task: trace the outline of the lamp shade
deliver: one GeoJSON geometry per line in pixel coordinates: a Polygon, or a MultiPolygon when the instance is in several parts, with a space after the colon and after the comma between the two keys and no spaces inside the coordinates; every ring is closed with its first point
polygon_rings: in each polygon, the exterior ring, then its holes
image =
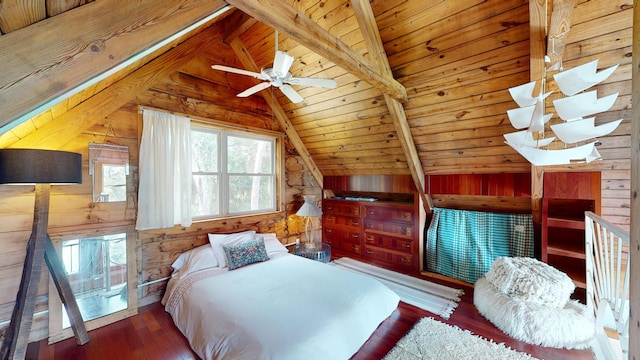
{"type": "Polygon", "coordinates": [[[0,149],[0,184],[52,184],[75,183],[82,183],[82,154],[70,152],[52,150],[30,149],[0,149]]]}
{"type": "Polygon", "coordinates": [[[315,205],[313,201],[315,198],[315,196],[311,196],[307,195],[308,196],[304,196],[304,201],[305,201],[298,211],[297,210],[296,215],[301,216],[308,216],[315,217],[320,216],[322,215],[322,211],[315,205]]]}

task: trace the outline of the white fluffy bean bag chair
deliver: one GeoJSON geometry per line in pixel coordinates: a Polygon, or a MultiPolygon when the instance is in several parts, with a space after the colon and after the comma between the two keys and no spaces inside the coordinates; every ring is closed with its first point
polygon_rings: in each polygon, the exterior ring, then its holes
{"type": "Polygon", "coordinates": [[[511,297],[522,299],[526,301],[560,308],[564,306],[575,288],[573,281],[564,273],[549,265],[534,258],[522,257],[498,257],[492,264],[491,268],[484,276],[497,290],[511,297]]]}
{"type": "MultiPolygon", "coordinates": [[[[503,332],[521,341],[536,345],[556,348],[579,349],[588,348],[594,335],[595,323],[593,315],[588,312],[586,306],[569,298],[571,292],[567,293],[567,284],[563,277],[567,275],[560,272],[562,276],[538,277],[540,273],[554,274],[548,269],[549,265],[537,261],[523,260],[516,258],[500,259],[495,268],[513,268],[513,274],[496,271],[502,275],[498,276],[490,271],[476,282],[474,292],[474,303],[480,313],[503,332]],[[528,270],[520,271],[529,267],[535,268],[529,273],[528,280],[526,275],[528,270]],[[494,285],[489,281],[489,277],[499,285],[494,285]],[[554,298],[546,292],[562,298],[554,298]]],[[[573,292],[573,282],[570,286],[573,292]]]]}

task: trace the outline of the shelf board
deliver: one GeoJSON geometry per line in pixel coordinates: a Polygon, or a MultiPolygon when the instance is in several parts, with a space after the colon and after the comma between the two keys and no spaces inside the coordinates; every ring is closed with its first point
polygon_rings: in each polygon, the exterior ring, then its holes
{"type": "Polygon", "coordinates": [[[575,251],[571,249],[563,247],[553,246],[548,246],[547,249],[547,254],[573,258],[578,259],[585,260],[586,258],[584,251],[581,252],[575,251]]]}
{"type": "Polygon", "coordinates": [[[549,217],[546,221],[548,227],[555,227],[568,228],[584,230],[585,226],[584,219],[580,220],[575,219],[559,218],[555,218],[549,217]]]}

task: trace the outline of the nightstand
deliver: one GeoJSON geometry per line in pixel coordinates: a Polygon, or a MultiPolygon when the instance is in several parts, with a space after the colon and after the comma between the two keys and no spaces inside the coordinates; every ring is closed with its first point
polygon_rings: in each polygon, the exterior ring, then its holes
{"type": "Polygon", "coordinates": [[[300,256],[324,263],[328,263],[331,259],[331,246],[326,243],[320,243],[313,247],[309,248],[302,244],[296,245],[294,249],[294,254],[300,256]]]}

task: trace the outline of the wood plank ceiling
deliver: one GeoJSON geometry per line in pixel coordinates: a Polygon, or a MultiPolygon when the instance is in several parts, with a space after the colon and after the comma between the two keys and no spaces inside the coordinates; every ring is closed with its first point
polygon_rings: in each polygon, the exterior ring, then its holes
{"type": "MultiPolygon", "coordinates": [[[[247,68],[246,60],[251,59],[257,68],[268,67],[273,63],[275,28],[280,31],[278,48],[296,57],[290,72],[295,76],[327,77],[337,80],[337,89],[296,88],[304,98],[303,103],[293,104],[278,91],[264,90],[261,95],[275,98],[274,116],[286,117],[283,127],[292,126],[299,139],[299,152],[310,154],[312,161],[306,165],[324,175],[412,174],[417,185],[423,182],[424,174],[530,172],[530,165],[521,156],[504,144],[502,134],[513,130],[506,117],[506,110],[515,106],[506,89],[529,81],[529,6],[526,0],[413,1],[401,0],[350,1],[346,0],[268,1],[229,0],[227,2],[253,17],[248,23],[242,15],[231,15],[227,18],[229,31],[225,41],[235,49],[240,60],[246,51],[245,62],[229,61],[226,65],[247,68]]],[[[0,31],[10,34],[33,19],[42,19],[43,8],[86,7],[86,1],[47,0],[25,2],[15,0],[0,2],[0,31]]],[[[189,75],[196,79],[222,83],[239,92],[252,83],[241,75],[220,74],[201,68],[189,75]]],[[[110,78],[71,98],[56,111],[61,114],[115,81],[110,78]]],[[[0,147],[11,146],[40,125],[24,124],[25,128],[15,127],[0,136],[0,147]]],[[[106,6],[126,3],[121,0],[105,0],[92,3],[106,6]]],[[[613,21],[617,12],[614,8],[608,10],[613,21]]],[[[127,69],[113,76],[124,76],[133,69],[127,69]]],[[[614,58],[601,66],[627,59],[614,58]]],[[[627,105],[621,103],[615,107],[619,110],[627,105]]],[[[0,91],[8,84],[0,83],[0,91]]]]}

